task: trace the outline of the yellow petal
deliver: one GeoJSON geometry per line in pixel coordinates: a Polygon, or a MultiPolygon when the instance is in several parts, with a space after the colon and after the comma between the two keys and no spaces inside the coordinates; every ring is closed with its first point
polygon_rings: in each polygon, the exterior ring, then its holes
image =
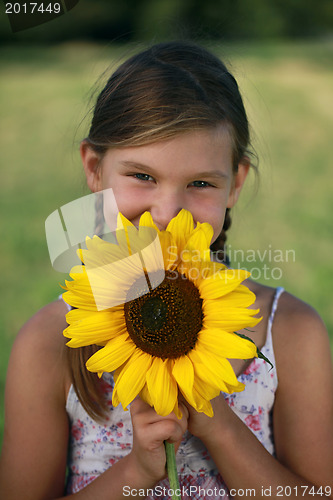
{"type": "Polygon", "coordinates": [[[182,413],[179,407],[178,400],[177,400],[175,405],[173,411],[179,420],[180,419],[182,418],[182,413]]]}
{"type": "Polygon", "coordinates": [[[178,250],[175,242],[171,233],[166,231],[164,231],[159,233],[159,237],[161,245],[163,257],[164,265],[165,269],[168,270],[174,268],[175,263],[178,258],[178,250]]]}
{"type": "Polygon", "coordinates": [[[238,387],[240,383],[239,383],[233,370],[228,360],[221,358],[210,353],[203,348],[198,341],[196,346],[188,355],[192,361],[195,368],[196,373],[202,380],[224,392],[230,392],[230,387],[238,387]]]}
{"type": "Polygon", "coordinates": [[[82,254],[84,263],[86,264],[86,259],[89,258],[92,262],[92,259],[96,259],[96,265],[102,265],[113,261],[118,260],[128,255],[128,250],[124,251],[124,249],[117,244],[106,241],[102,239],[95,235],[92,239],[88,238],[86,240],[86,245],[87,249],[82,249],[82,254]]]}
{"type": "Polygon", "coordinates": [[[210,260],[210,253],[209,249],[213,235],[213,229],[211,225],[207,223],[198,223],[197,226],[191,234],[187,241],[185,246],[185,250],[199,252],[201,259],[205,261],[210,260]]]}
{"type": "MultiPolygon", "coordinates": [[[[144,271],[142,267],[141,260],[138,254],[134,254],[120,261],[111,263],[107,265],[100,267],[87,268],[87,273],[93,294],[97,309],[102,310],[122,304],[127,301],[127,295],[128,291],[136,280],[144,276],[144,271]]],[[[141,294],[150,292],[147,282],[141,294]]]]}
{"type": "Polygon", "coordinates": [[[78,323],[83,320],[95,314],[95,313],[96,312],[83,309],[71,309],[66,315],[66,320],[69,325],[78,323]]]}
{"type": "Polygon", "coordinates": [[[150,277],[154,280],[153,275],[159,273],[162,277],[161,282],[164,278],[165,272],[163,251],[161,246],[160,239],[156,233],[154,240],[152,235],[150,235],[150,239],[147,239],[147,244],[140,252],[142,260],[143,260],[145,269],[150,277]]]}
{"type": "Polygon", "coordinates": [[[139,227],[140,230],[140,226],[148,227],[153,228],[159,233],[160,232],[158,228],[153,221],[153,219],[150,212],[146,211],[147,212],[144,212],[140,218],[139,227]]]}
{"type": "Polygon", "coordinates": [[[192,215],[189,211],[182,209],[169,223],[166,230],[171,232],[177,246],[179,252],[181,253],[185,247],[187,240],[189,236],[192,232],[194,228],[194,224],[192,215]]]}
{"type": "Polygon", "coordinates": [[[124,229],[128,227],[135,227],[124,215],[119,212],[117,218],[117,229],[124,229]]]}
{"type": "Polygon", "coordinates": [[[257,346],[252,342],[245,339],[241,338],[234,333],[226,332],[220,329],[213,328],[211,329],[206,328],[201,330],[200,335],[200,344],[209,352],[223,358],[234,359],[249,359],[257,356],[257,346]]]}
{"type": "Polygon", "coordinates": [[[137,348],[118,375],[114,388],[113,397],[113,404],[118,401],[121,402],[123,409],[127,409],[128,404],[130,404],[141,391],[146,381],[146,375],[152,363],[152,357],[138,349],[137,348]]]}
{"type": "Polygon", "coordinates": [[[147,381],[147,386],[150,396],[152,402],[156,412],[160,415],[165,416],[170,414],[174,409],[177,399],[177,385],[172,375],[172,361],[167,359],[163,360],[155,356],[151,368],[148,370],[146,379],[147,381]]]}
{"type": "Polygon", "coordinates": [[[210,384],[206,384],[205,391],[201,393],[197,391],[198,383],[197,385],[192,362],[187,356],[183,356],[180,358],[175,359],[175,362],[173,370],[173,374],[177,382],[181,392],[187,401],[196,411],[205,413],[209,416],[213,416],[213,411],[209,400],[220,392],[214,388],[210,384]]]}
{"type": "Polygon", "coordinates": [[[197,391],[195,387],[194,387],[193,391],[195,395],[196,400],[200,401],[199,402],[197,409],[198,412],[202,412],[206,414],[207,416],[212,417],[214,413],[213,412],[212,406],[209,400],[201,396],[197,391]]]}
{"type": "MultiPolygon", "coordinates": [[[[111,262],[106,265],[97,266],[95,259],[86,258],[86,266],[83,274],[78,275],[71,273],[73,277],[73,281],[66,281],[67,291],[63,296],[64,300],[73,307],[85,309],[93,311],[106,309],[123,303],[126,299],[126,293],[137,276],[144,275],[140,258],[137,255],[128,257],[119,261],[111,262]]],[[[149,290],[147,285],[147,291],[149,290]]]]}
{"type": "MultiPolygon", "coordinates": [[[[75,341],[67,344],[71,347],[76,347],[85,346],[93,344],[100,344],[109,340],[123,333],[127,333],[126,325],[123,311],[119,311],[114,313],[101,311],[101,312],[90,313],[90,315],[78,321],[72,323],[63,331],[64,337],[71,338],[75,341]]],[[[68,322],[69,314],[66,317],[68,322]]]]}
{"type": "Polygon", "coordinates": [[[196,350],[191,350],[188,355],[192,362],[194,367],[196,378],[198,380],[200,379],[203,383],[216,389],[218,392],[223,391],[225,392],[227,388],[221,373],[215,373],[208,364],[210,362],[204,357],[200,356],[196,350]]]}
{"type": "Polygon", "coordinates": [[[223,299],[218,299],[214,301],[204,300],[203,303],[203,311],[204,315],[203,326],[206,328],[220,328],[224,330],[233,332],[244,328],[256,326],[262,318],[254,318],[253,315],[257,314],[260,310],[232,307],[224,307],[223,299]]]}
{"type": "Polygon", "coordinates": [[[82,288],[79,290],[69,290],[62,295],[64,301],[69,305],[73,307],[96,312],[97,308],[90,286],[88,291],[85,293],[82,288]]]}
{"type": "MultiPolygon", "coordinates": [[[[217,397],[220,393],[221,392],[219,388],[208,383],[203,381],[196,373],[196,369],[195,371],[194,384],[194,388],[200,396],[201,397],[207,401],[211,401],[213,398],[217,397]]],[[[195,365],[194,368],[196,368],[195,365]]]]}
{"type": "Polygon", "coordinates": [[[223,300],[226,308],[230,307],[234,307],[247,308],[251,305],[255,303],[256,298],[255,294],[251,291],[244,285],[239,285],[237,288],[223,297],[223,300]]]}
{"type": "Polygon", "coordinates": [[[75,267],[74,265],[69,274],[73,279],[78,279],[83,275],[85,274],[85,267],[82,265],[76,265],[75,267]]]}
{"type": "Polygon", "coordinates": [[[151,406],[152,408],[153,406],[153,402],[149,391],[147,385],[147,383],[146,382],[142,389],[139,395],[140,395],[141,399],[151,406]]]}
{"type": "Polygon", "coordinates": [[[127,249],[128,255],[131,255],[132,253],[129,236],[129,232],[133,227],[135,231],[136,230],[135,226],[124,216],[119,212],[117,220],[117,226],[116,235],[119,245],[125,249],[127,249]]]}
{"type": "Polygon", "coordinates": [[[199,287],[202,281],[208,279],[216,273],[224,271],[225,267],[223,264],[208,261],[204,261],[201,257],[198,260],[194,250],[191,255],[185,253],[185,258],[178,267],[180,268],[182,274],[183,274],[198,287],[199,287]],[[190,255],[192,260],[185,260],[190,255]]]}
{"type": "MultiPolygon", "coordinates": [[[[96,317],[100,313],[96,311],[91,311],[83,309],[71,309],[66,315],[66,320],[68,324],[76,324],[90,317],[96,317]]],[[[103,311],[102,314],[106,319],[112,313],[118,318],[120,314],[124,309],[122,305],[110,309],[107,311],[103,311]]]]}
{"type": "Polygon", "coordinates": [[[134,343],[129,339],[128,334],[123,334],[111,340],[101,349],[88,359],[86,366],[89,371],[94,372],[112,372],[126,361],[133,353],[136,347],[134,343]]]}
{"type": "Polygon", "coordinates": [[[249,274],[240,270],[235,273],[231,270],[224,270],[216,273],[200,282],[199,287],[200,295],[206,299],[215,299],[224,297],[228,294],[230,294],[230,300],[235,299],[235,303],[238,296],[229,293],[232,292],[237,293],[248,300],[247,306],[253,303],[255,299],[254,295],[247,287],[239,284],[247,278],[249,274]]]}
{"type": "Polygon", "coordinates": [[[189,403],[192,406],[197,409],[198,403],[195,399],[193,394],[194,376],[194,371],[192,363],[187,356],[182,356],[174,360],[174,366],[172,372],[172,374],[177,382],[180,390],[183,395],[189,403]]]}
{"type": "MultiPolygon", "coordinates": [[[[134,228],[136,227],[127,228],[128,237],[131,250],[131,254],[138,253],[142,252],[144,250],[148,247],[152,249],[156,247],[159,249],[159,243],[158,232],[154,228],[150,227],[139,226],[139,229],[134,228]],[[151,245],[155,242],[155,246],[151,245]]],[[[150,252],[153,253],[153,250],[150,252]]]]}

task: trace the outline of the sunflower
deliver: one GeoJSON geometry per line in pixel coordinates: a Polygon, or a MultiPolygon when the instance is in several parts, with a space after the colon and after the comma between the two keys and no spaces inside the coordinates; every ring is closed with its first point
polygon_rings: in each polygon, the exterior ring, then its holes
{"type": "Polygon", "coordinates": [[[114,243],[95,236],[86,240],[87,249],[78,252],[84,265],[74,267],[70,274],[72,281],[66,281],[65,301],[74,308],[67,315],[68,326],[64,331],[64,336],[70,339],[67,345],[74,348],[94,344],[102,347],[86,362],[87,369],[102,376],[103,372],[114,372],[115,384],[112,399],[114,407],[121,403],[125,410],[138,394],[161,415],[167,415],[173,411],[180,417],[178,406],[178,391],[199,412],[212,416],[213,412],[210,401],[222,391],[228,393],[241,391],[245,386],[238,381],[228,359],[249,359],[257,356],[257,349],[253,342],[236,334],[237,329],[256,326],[260,319],[254,317],[259,310],[249,309],[256,296],[242,282],[250,275],[245,270],[231,270],[222,264],[210,260],[209,246],[213,235],[212,227],[207,223],[194,223],[191,213],[183,209],[168,225],[165,231],[159,231],[149,212],[143,213],[138,229],[120,214],[114,243]]]}

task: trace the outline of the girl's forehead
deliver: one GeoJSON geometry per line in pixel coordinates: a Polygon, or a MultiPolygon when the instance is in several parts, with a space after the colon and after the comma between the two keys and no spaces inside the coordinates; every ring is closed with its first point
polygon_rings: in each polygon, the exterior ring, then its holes
{"type": "Polygon", "coordinates": [[[117,159],[126,159],[129,161],[133,161],[145,158],[153,163],[157,160],[171,158],[191,158],[193,162],[198,157],[201,161],[205,158],[208,161],[217,156],[221,156],[232,159],[232,147],[233,145],[230,133],[226,127],[220,126],[208,129],[195,130],[178,134],[166,139],[160,139],[150,143],[136,146],[129,146],[110,148],[106,153],[106,157],[117,159]]]}
{"type": "Polygon", "coordinates": [[[232,142],[229,135],[215,130],[201,130],[178,135],[172,138],[140,146],[116,148],[108,150],[104,158],[102,166],[103,175],[112,176],[118,173],[125,175],[143,173],[159,179],[172,180],[182,182],[187,182],[192,178],[209,178],[219,180],[232,177],[232,142]]]}

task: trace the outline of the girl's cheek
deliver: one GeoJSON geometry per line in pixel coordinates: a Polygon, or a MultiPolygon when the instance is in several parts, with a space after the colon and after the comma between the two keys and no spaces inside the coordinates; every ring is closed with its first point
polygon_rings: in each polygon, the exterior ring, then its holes
{"type": "Polygon", "coordinates": [[[125,217],[133,222],[132,219],[139,217],[144,211],[149,210],[148,205],[145,201],[143,197],[134,192],[134,193],[129,190],[127,192],[115,193],[116,202],[117,202],[118,209],[125,217]]]}

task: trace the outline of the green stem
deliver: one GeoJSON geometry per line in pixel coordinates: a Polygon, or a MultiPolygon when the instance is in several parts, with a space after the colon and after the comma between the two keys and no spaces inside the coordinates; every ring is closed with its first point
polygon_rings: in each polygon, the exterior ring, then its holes
{"type": "Polygon", "coordinates": [[[169,443],[166,441],[164,442],[166,454],[166,464],[170,488],[174,493],[172,496],[172,500],[179,500],[181,497],[180,493],[180,489],[177,471],[174,443],[169,443]]]}

